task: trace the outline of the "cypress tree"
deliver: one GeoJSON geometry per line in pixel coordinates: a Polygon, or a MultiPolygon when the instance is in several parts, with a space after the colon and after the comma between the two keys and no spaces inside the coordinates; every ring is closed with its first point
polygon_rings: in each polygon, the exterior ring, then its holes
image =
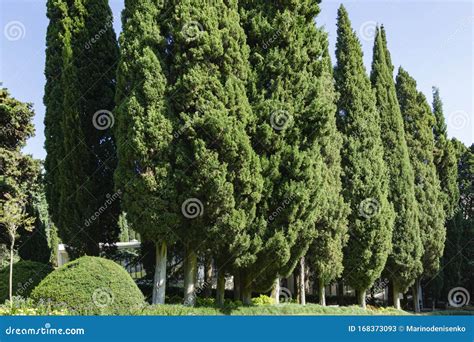
{"type": "MultiPolygon", "coordinates": [[[[418,203],[419,215],[419,224],[422,243],[424,250],[422,259],[423,263],[423,276],[434,276],[439,268],[439,260],[443,253],[446,232],[444,226],[445,214],[443,208],[443,202],[441,194],[440,182],[437,176],[433,153],[435,147],[432,127],[434,122],[430,107],[424,95],[416,89],[416,82],[403,68],[399,68],[398,74],[396,78],[396,87],[397,95],[404,121],[405,136],[415,177],[415,195],[418,203]]],[[[420,279],[416,279],[414,292],[415,310],[419,312],[419,297],[420,279]]]]}
{"type": "Polygon", "coordinates": [[[171,52],[169,77],[170,85],[168,96],[175,129],[184,128],[173,143],[173,172],[179,209],[183,211],[180,224],[175,231],[185,247],[184,267],[185,273],[184,284],[185,303],[194,304],[195,290],[194,286],[197,272],[197,253],[212,247],[221,280],[226,269],[243,266],[252,259],[253,251],[260,242],[252,238],[250,230],[255,216],[256,204],[259,200],[262,184],[259,161],[252,148],[247,130],[253,119],[253,114],[247,99],[246,84],[249,72],[248,55],[244,32],[240,26],[236,0],[209,5],[207,1],[188,1],[172,1],[174,15],[167,26],[171,52]],[[226,262],[231,256],[233,261],[226,262]]]}
{"type": "Polygon", "coordinates": [[[393,78],[393,68],[386,43],[384,26],[377,28],[373,53],[373,58],[371,76],[372,85],[376,95],[377,106],[380,117],[380,124],[384,149],[384,159],[387,166],[389,178],[389,192],[388,199],[393,204],[395,213],[392,241],[393,251],[389,254],[385,270],[388,278],[392,281],[394,306],[400,310],[400,293],[405,292],[408,288],[421,273],[422,269],[421,260],[422,248],[418,223],[417,205],[415,196],[414,175],[411,165],[403,125],[403,120],[396,94],[395,85],[393,78]]]}
{"type": "Polygon", "coordinates": [[[60,170],[59,165],[64,156],[62,143],[63,141],[63,135],[61,124],[63,117],[63,93],[61,81],[63,66],[64,40],[66,28],[67,5],[65,0],[47,0],[47,16],[49,20],[46,39],[45,74],[46,81],[43,101],[45,106],[45,116],[44,120],[45,130],[45,150],[47,152],[44,165],[45,171],[45,191],[51,217],[54,223],[59,223],[59,174],[60,170]]]}
{"type": "Polygon", "coordinates": [[[115,243],[119,230],[117,224],[119,209],[118,193],[113,193],[113,173],[116,166],[115,145],[111,132],[113,117],[110,112],[114,108],[115,74],[118,55],[118,48],[112,24],[112,15],[107,0],[90,1],[82,0],[68,0],[68,14],[65,20],[66,30],[64,35],[63,58],[64,68],[61,73],[61,84],[63,95],[61,125],[63,143],[61,151],[65,159],[56,160],[59,170],[59,181],[53,184],[60,190],[58,232],[63,242],[69,246],[69,252],[74,256],[85,254],[99,255],[99,243],[115,243]]]}
{"type": "MultiPolygon", "coordinates": [[[[338,139],[334,124],[335,94],[328,66],[327,41],[324,33],[313,24],[320,10],[317,2],[290,3],[261,1],[241,1],[242,20],[251,50],[252,79],[249,88],[249,96],[257,118],[252,144],[260,157],[265,181],[264,191],[257,213],[258,217],[266,221],[266,226],[260,233],[263,245],[251,267],[242,269],[244,288],[265,291],[275,284],[275,278],[288,276],[300,264],[301,279],[300,283],[304,284],[304,263],[302,259],[318,231],[318,227],[323,228],[324,205],[334,199],[323,198],[324,189],[334,186],[337,193],[337,172],[331,168],[338,163],[338,139]],[[324,170],[335,174],[334,185],[323,177],[324,170]],[[327,140],[323,139],[327,132],[327,140]]],[[[333,203],[337,206],[342,205],[336,199],[333,203]]],[[[300,293],[302,300],[305,293],[300,293]]]]}
{"type": "Polygon", "coordinates": [[[311,245],[307,256],[309,260],[310,267],[314,272],[317,280],[319,301],[320,305],[326,305],[325,296],[325,286],[329,284],[335,279],[341,276],[343,269],[343,248],[347,242],[347,216],[349,212],[349,208],[342,195],[342,184],[341,179],[342,173],[340,152],[342,145],[342,136],[336,127],[336,105],[337,97],[333,82],[333,71],[328,49],[328,43],[327,34],[320,31],[321,46],[324,52],[321,59],[321,63],[313,63],[320,66],[320,72],[315,74],[326,83],[326,94],[329,106],[332,98],[332,108],[320,113],[320,124],[314,127],[317,131],[318,141],[324,161],[323,170],[324,189],[322,202],[324,206],[320,217],[316,224],[317,236],[311,245]]]}
{"type": "Polygon", "coordinates": [[[122,191],[122,208],[127,214],[127,220],[140,234],[143,241],[152,241],[156,245],[153,296],[153,303],[163,304],[165,300],[167,248],[173,243],[175,238],[173,231],[179,221],[179,213],[171,209],[175,201],[176,191],[172,179],[172,152],[173,128],[165,97],[167,81],[162,62],[165,57],[166,41],[161,31],[158,20],[163,9],[158,2],[150,0],[127,0],[122,15],[123,32],[120,39],[121,53],[117,75],[116,112],[116,124],[114,128],[117,144],[118,165],[115,173],[116,187],[122,191]]]}
{"type": "Polygon", "coordinates": [[[343,196],[350,206],[349,227],[350,238],[344,252],[344,280],[357,291],[359,304],[365,308],[365,292],[381,274],[391,249],[393,218],[393,210],[387,199],[388,189],[387,171],[384,161],[384,152],[381,139],[380,120],[376,107],[376,100],[363,64],[361,46],[352,28],[345,8],[341,5],[338,12],[336,53],[337,63],[335,70],[336,88],[340,94],[337,121],[344,138],[342,153],[343,181],[343,196]]]}
{"type": "Polygon", "coordinates": [[[447,219],[451,218],[454,214],[454,210],[457,205],[459,197],[459,190],[457,184],[457,165],[456,152],[452,142],[447,136],[447,127],[445,123],[442,101],[440,97],[439,89],[433,86],[433,111],[434,119],[433,132],[435,140],[435,163],[442,191],[442,195],[444,204],[444,209],[447,219]]]}

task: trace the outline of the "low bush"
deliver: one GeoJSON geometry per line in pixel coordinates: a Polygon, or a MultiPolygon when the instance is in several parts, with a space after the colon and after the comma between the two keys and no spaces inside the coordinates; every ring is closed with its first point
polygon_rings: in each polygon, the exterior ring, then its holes
{"type": "Polygon", "coordinates": [[[259,295],[261,296],[252,299],[252,303],[255,305],[271,305],[275,304],[275,300],[272,298],[266,295],[259,295]]]}
{"type": "Polygon", "coordinates": [[[68,263],[48,275],[31,293],[31,298],[39,303],[47,303],[54,308],[66,308],[70,312],[75,312],[79,314],[125,314],[141,308],[145,305],[143,295],[133,280],[123,267],[112,261],[102,258],[85,256],[68,263]]]}
{"type": "MultiPolygon", "coordinates": [[[[13,269],[13,292],[14,296],[28,297],[33,289],[40,283],[42,279],[46,277],[53,269],[50,265],[27,260],[21,260],[14,264],[13,269]]],[[[3,303],[8,298],[9,290],[9,265],[0,270],[0,303],[3,303]]]]}

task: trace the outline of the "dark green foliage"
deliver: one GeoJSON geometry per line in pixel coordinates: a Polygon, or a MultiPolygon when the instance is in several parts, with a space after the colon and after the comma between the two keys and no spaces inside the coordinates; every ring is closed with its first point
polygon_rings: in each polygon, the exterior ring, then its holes
{"type": "Polygon", "coordinates": [[[110,260],[96,257],[85,256],[77,259],[64,265],[50,274],[30,293],[33,300],[47,302],[59,306],[63,305],[69,310],[84,314],[97,314],[105,310],[112,314],[140,308],[145,302],[142,294],[128,273],[121,266],[110,260]]]}
{"type": "MultiPolygon", "coordinates": [[[[5,200],[7,194],[24,202],[26,206],[27,214],[31,217],[35,217],[38,221],[40,218],[36,209],[37,197],[41,192],[40,162],[34,159],[29,155],[22,154],[21,149],[25,144],[27,139],[34,134],[34,128],[31,122],[34,115],[31,104],[23,103],[10,96],[6,89],[0,89],[0,110],[2,125],[0,136],[0,200],[5,200]]],[[[33,240],[40,243],[35,250],[34,254],[44,256],[49,253],[49,249],[46,240],[39,235],[35,235],[39,238],[33,240]]],[[[17,241],[17,246],[22,246],[27,237],[37,233],[28,232],[24,226],[19,226],[17,232],[20,236],[20,241],[17,241]]],[[[0,223],[0,243],[9,245],[10,239],[4,226],[0,223]]],[[[48,262],[48,258],[38,258],[37,261],[48,262]]]]}
{"type": "Polygon", "coordinates": [[[237,1],[217,2],[211,7],[207,1],[188,1],[172,1],[174,15],[167,28],[167,36],[172,37],[168,97],[175,135],[172,148],[174,156],[173,165],[173,179],[178,207],[173,210],[180,213],[182,204],[193,197],[202,203],[201,215],[194,218],[187,218],[182,214],[176,232],[187,250],[198,250],[198,246],[207,246],[213,249],[218,265],[225,263],[224,268],[241,267],[254,261],[254,252],[260,242],[251,230],[255,224],[256,204],[259,200],[263,183],[260,173],[260,164],[257,156],[253,150],[246,129],[255,120],[247,98],[246,83],[249,76],[248,49],[245,43],[245,34],[239,23],[237,1]]]}
{"type": "Polygon", "coordinates": [[[38,188],[38,190],[32,193],[30,203],[27,205],[26,210],[30,215],[35,218],[33,231],[29,231],[24,229],[19,229],[20,236],[17,243],[19,247],[18,253],[21,259],[35,261],[46,264],[52,260],[52,250],[57,249],[57,243],[53,245],[54,235],[55,233],[49,218],[47,205],[42,184],[38,188]]]}
{"type": "Polygon", "coordinates": [[[118,167],[115,173],[116,187],[122,190],[122,209],[127,212],[127,222],[140,233],[144,240],[155,241],[167,240],[171,241],[175,239],[172,230],[178,221],[179,211],[172,212],[171,207],[175,201],[176,192],[172,182],[171,145],[173,137],[173,130],[164,96],[167,82],[162,69],[162,59],[166,42],[162,34],[157,20],[162,10],[155,1],[126,0],[122,17],[123,31],[121,35],[121,53],[117,76],[116,117],[115,133],[117,140],[118,167]]]}
{"type": "Polygon", "coordinates": [[[422,269],[421,259],[422,255],[422,246],[418,221],[417,204],[415,196],[414,175],[411,165],[405,136],[402,116],[397,98],[393,76],[393,68],[386,42],[385,31],[382,27],[377,29],[373,54],[371,77],[372,85],[376,95],[377,108],[380,116],[380,124],[384,149],[384,158],[387,168],[389,179],[389,192],[388,199],[393,205],[395,213],[392,241],[393,250],[389,255],[385,269],[387,277],[396,283],[397,289],[405,291],[421,273],[422,269]]]}
{"type": "Polygon", "coordinates": [[[447,220],[454,215],[454,211],[459,199],[459,191],[457,181],[457,167],[456,152],[452,142],[447,138],[447,129],[444,118],[443,107],[439,92],[439,89],[434,87],[433,90],[433,107],[434,121],[433,132],[435,140],[435,158],[434,160],[442,191],[443,203],[447,220]]]}
{"type": "Polygon", "coordinates": [[[10,96],[6,88],[0,88],[0,148],[19,151],[23,147],[24,147],[28,138],[34,135],[34,128],[31,121],[34,115],[31,103],[23,103],[10,96]]]}
{"type": "MultiPolygon", "coordinates": [[[[33,289],[53,270],[50,265],[32,261],[20,261],[14,264],[13,281],[13,295],[15,296],[28,297],[33,289]]],[[[8,298],[9,280],[9,267],[6,267],[0,270],[0,304],[4,302],[8,298]]]]}
{"type": "Polygon", "coordinates": [[[46,68],[46,74],[52,73],[50,83],[46,88],[45,103],[49,109],[46,114],[47,138],[51,143],[51,148],[46,144],[47,150],[52,152],[50,161],[46,162],[46,171],[53,173],[47,176],[48,194],[55,223],[62,241],[69,246],[69,252],[73,257],[84,254],[98,255],[100,242],[106,243],[115,241],[119,233],[117,224],[119,203],[117,194],[113,194],[113,173],[116,165],[115,148],[111,132],[113,118],[99,111],[110,111],[114,109],[115,77],[115,69],[118,58],[118,49],[112,25],[112,15],[107,0],[90,1],[80,0],[68,0],[67,14],[62,11],[64,4],[57,1],[50,4],[51,20],[51,30],[48,39],[51,49],[47,51],[48,57],[46,68]],[[62,64],[60,63],[58,49],[61,50],[62,64]],[[63,20],[58,20],[57,15],[66,16],[63,20]],[[59,47],[52,40],[60,39],[59,47]],[[60,120],[59,128],[55,120],[60,120]],[[56,102],[59,95],[61,103],[56,102]],[[58,82],[61,89],[57,91],[58,82]]]}
{"type": "Polygon", "coordinates": [[[429,276],[435,275],[439,268],[439,260],[443,253],[446,234],[444,226],[445,216],[440,184],[436,171],[433,154],[435,143],[432,129],[434,122],[430,107],[424,95],[416,89],[416,82],[404,69],[400,67],[396,80],[396,87],[397,95],[404,121],[405,136],[415,177],[415,195],[418,203],[419,215],[419,221],[422,243],[424,248],[423,261],[423,274],[429,276]]]}
{"type": "Polygon", "coordinates": [[[47,0],[47,16],[50,20],[47,30],[46,42],[45,75],[46,81],[43,100],[45,107],[45,116],[44,120],[45,130],[45,149],[47,153],[45,160],[45,186],[46,196],[49,206],[49,211],[52,219],[56,224],[59,220],[59,181],[59,166],[64,157],[63,146],[63,132],[61,127],[61,123],[63,118],[63,91],[61,82],[62,72],[64,64],[63,60],[64,48],[64,38],[66,30],[65,25],[65,19],[67,15],[67,5],[65,0],[47,0]]]}
{"type": "Polygon", "coordinates": [[[352,28],[345,8],[341,6],[338,12],[338,34],[336,48],[337,65],[335,69],[336,88],[339,93],[337,124],[344,137],[342,153],[343,181],[343,194],[351,209],[348,221],[350,238],[344,253],[344,278],[347,283],[362,293],[379,277],[385,265],[391,246],[393,219],[393,211],[387,199],[388,189],[387,171],[384,161],[384,152],[381,139],[380,120],[376,107],[376,100],[363,64],[361,46],[352,28]]]}
{"type": "Polygon", "coordinates": [[[318,228],[331,236],[330,229],[337,231],[336,225],[323,221],[323,213],[331,215],[325,205],[334,205],[333,210],[343,209],[339,212],[344,219],[344,208],[337,193],[332,199],[322,197],[324,189],[337,191],[338,175],[337,166],[340,140],[334,126],[335,94],[332,83],[327,52],[327,39],[324,33],[314,25],[314,20],[320,10],[317,2],[304,1],[299,3],[256,1],[240,1],[242,22],[247,34],[247,40],[251,50],[252,79],[249,85],[249,97],[256,117],[255,128],[251,131],[253,146],[260,157],[264,178],[264,188],[262,198],[257,211],[258,219],[266,224],[259,233],[263,244],[252,267],[244,270],[250,280],[254,281],[252,288],[266,290],[274,283],[275,277],[290,274],[317,234],[318,228]]]}
{"type": "Polygon", "coordinates": [[[460,198],[453,218],[447,221],[446,225],[447,233],[443,262],[444,293],[446,296],[450,289],[460,286],[466,288],[471,294],[474,290],[474,188],[474,144],[467,148],[460,142],[456,140],[452,140],[458,162],[458,184],[460,192],[460,198]]]}

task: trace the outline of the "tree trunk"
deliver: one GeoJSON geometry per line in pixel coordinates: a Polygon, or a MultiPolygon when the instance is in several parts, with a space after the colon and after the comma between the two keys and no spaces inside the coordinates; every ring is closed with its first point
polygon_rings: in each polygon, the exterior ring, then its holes
{"type": "Polygon", "coordinates": [[[394,293],[394,287],[393,289],[394,280],[390,280],[388,286],[388,306],[393,303],[395,307],[393,295],[394,293]]]}
{"type": "Polygon", "coordinates": [[[152,301],[153,304],[165,304],[166,279],[166,274],[167,252],[167,245],[165,241],[155,243],[156,253],[156,257],[154,279],[154,284],[153,288],[152,301]]]}
{"type": "Polygon", "coordinates": [[[275,281],[274,285],[272,289],[271,296],[274,300],[274,302],[275,304],[279,304],[280,290],[280,278],[278,275],[275,280],[275,281]]]}
{"type": "Polygon", "coordinates": [[[216,304],[221,307],[224,303],[225,297],[225,275],[224,271],[219,270],[218,273],[216,291],[216,304]]]}
{"type": "Polygon", "coordinates": [[[299,291],[300,295],[299,300],[300,298],[300,304],[304,305],[306,304],[305,291],[305,259],[303,256],[300,260],[300,267],[299,286],[299,291]]]}
{"type": "Polygon", "coordinates": [[[325,286],[324,281],[321,277],[319,280],[318,296],[319,298],[319,304],[323,306],[326,306],[325,293],[325,286]]]}
{"type": "Polygon", "coordinates": [[[399,286],[394,280],[393,283],[392,287],[393,291],[393,302],[394,308],[399,310],[401,309],[400,300],[400,291],[399,286]]]}
{"type": "Polygon", "coordinates": [[[213,271],[212,258],[208,257],[205,261],[204,268],[204,289],[203,293],[204,297],[208,298],[212,296],[212,277],[213,271]]]}
{"type": "Polygon", "coordinates": [[[11,239],[10,255],[9,282],[9,293],[10,307],[12,310],[13,306],[13,274],[14,252],[15,236],[13,235],[12,234],[11,239]]]}
{"type": "Polygon", "coordinates": [[[419,287],[420,282],[419,279],[416,279],[415,283],[413,286],[413,297],[414,311],[417,313],[421,312],[420,308],[420,304],[419,287]]]}
{"type": "Polygon", "coordinates": [[[358,303],[361,308],[366,309],[366,289],[362,289],[357,291],[358,303]]]}
{"type": "Polygon", "coordinates": [[[186,249],[186,254],[184,260],[184,305],[194,306],[196,299],[196,293],[195,288],[197,273],[197,256],[194,250],[188,246],[186,249]]]}
{"type": "Polygon", "coordinates": [[[251,287],[251,283],[248,279],[248,277],[246,274],[242,274],[241,276],[242,286],[241,290],[242,294],[242,301],[244,305],[251,305],[252,303],[252,296],[251,298],[252,292],[251,287]]]}
{"type": "Polygon", "coordinates": [[[240,300],[241,300],[241,287],[240,272],[241,271],[237,270],[234,275],[233,283],[234,299],[235,301],[240,300]]]}
{"type": "Polygon", "coordinates": [[[344,285],[342,280],[339,280],[337,284],[337,301],[339,306],[343,306],[344,304],[344,285]]]}

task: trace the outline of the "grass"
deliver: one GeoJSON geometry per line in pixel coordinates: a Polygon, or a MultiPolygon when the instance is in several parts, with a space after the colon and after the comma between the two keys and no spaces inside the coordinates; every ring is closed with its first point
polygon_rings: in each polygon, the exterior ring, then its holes
{"type": "Polygon", "coordinates": [[[245,316],[268,315],[410,315],[410,313],[400,310],[396,310],[392,308],[374,308],[370,307],[366,310],[357,306],[341,307],[322,306],[315,304],[308,304],[304,306],[297,304],[282,304],[278,305],[245,306],[235,307],[226,307],[222,308],[208,307],[188,307],[181,305],[151,305],[138,312],[132,314],[145,315],[167,315],[171,316],[178,315],[234,315],[245,316]]]}

